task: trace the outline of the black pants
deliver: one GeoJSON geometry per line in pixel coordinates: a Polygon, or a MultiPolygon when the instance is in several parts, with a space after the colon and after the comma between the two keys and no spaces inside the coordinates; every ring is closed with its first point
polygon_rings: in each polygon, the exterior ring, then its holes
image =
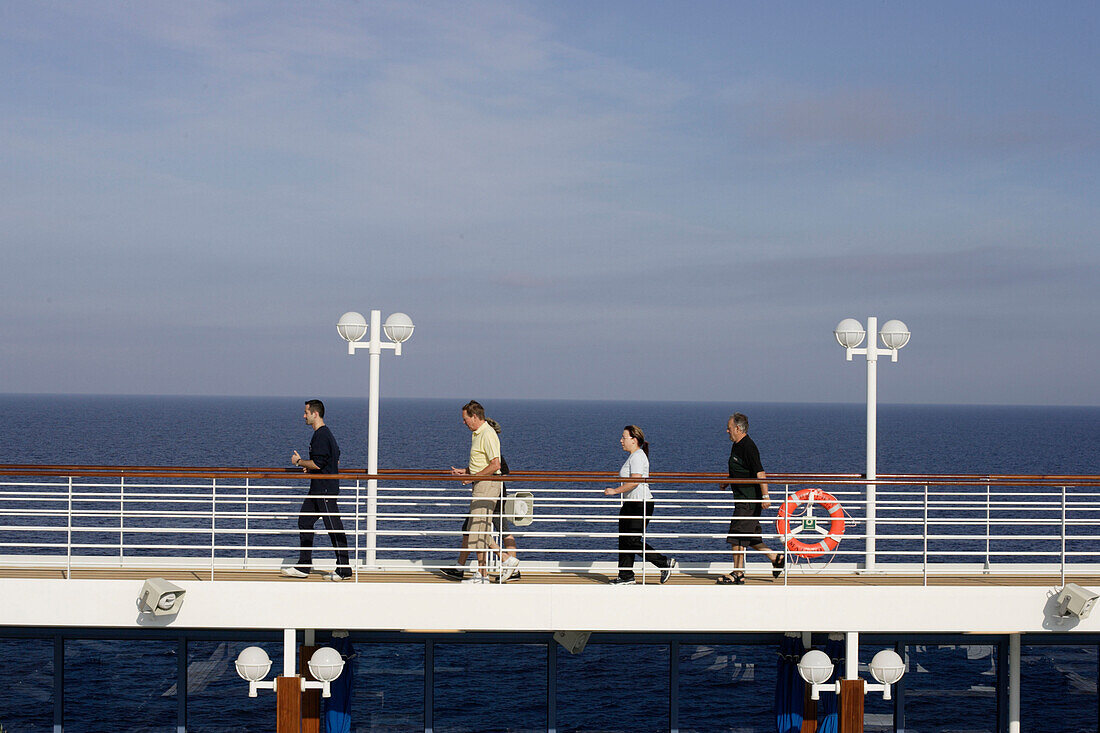
{"type": "Polygon", "coordinates": [[[336,495],[309,494],[305,499],[301,508],[298,523],[300,534],[300,554],[297,568],[308,571],[312,563],[311,556],[314,537],[313,529],[318,518],[322,519],[329,536],[336,555],[338,570],[341,574],[350,574],[350,569],[347,540],[339,513],[336,495]]]}
{"type": "Polygon", "coordinates": [[[668,557],[658,553],[647,543],[643,543],[642,532],[649,522],[654,510],[653,501],[625,501],[620,511],[618,524],[619,538],[618,547],[619,551],[618,574],[620,578],[631,580],[634,576],[633,567],[636,555],[641,554],[645,551],[644,558],[660,568],[667,568],[669,564],[668,557]]]}

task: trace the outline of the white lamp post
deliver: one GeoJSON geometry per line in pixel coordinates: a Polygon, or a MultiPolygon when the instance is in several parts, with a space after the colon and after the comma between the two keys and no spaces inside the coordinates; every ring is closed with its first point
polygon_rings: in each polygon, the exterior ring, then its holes
{"type": "MultiPolygon", "coordinates": [[[[867,363],[867,409],[866,478],[871,482],[876,478],[877,392],[877,363],[879,354],[889,355],[894,363],[898,359],[898,351],[908,343],[910,336],[907,326],[899,320],[889,320],[883,326],[881,331],[877,331],[877,317],[868,317],[866,332],[857,320],[850,318],[842,320],[835,329],[834,334],[839,344],[845,348],[847,360],[851,361],[854,355],[865,355],[867,363]],[[872,334],[865,348],[857,348],[867,333],[872,334]],[[878,347],[879,338],[886,348],[878,347]]],[[[875,561],[875,484],[868,483],[866,493],[866,543],[865,570],[874,570],[875,561]]]]}
{"type": "MultiPolygon", "coordinates": [[[[368,473],[372,475],[377,473],[379,393],[379,374],[380,356],[383,349],[392,349],[398,357],[402,352],[402,344],[410,338],[414,329],[413,321],[405,313],[395,313],[389,316],[382,326],[380,310],[371,310],[369,327],[363,315],[357,312],[348,312],[341,316],[337,324],[338,333],[348,344],[348,355],[353,355],[357,349],[369,349],[368,434],[368,473]],[[383,330],[389,341],[384,343],[380,337],[383,330]],[[360,341],[369,334],[368,342],[360,341]]],[[[376,567],[377,551],[377,479],[368,479],[368,487],[366,564],[370,567],[376,567]]]]}

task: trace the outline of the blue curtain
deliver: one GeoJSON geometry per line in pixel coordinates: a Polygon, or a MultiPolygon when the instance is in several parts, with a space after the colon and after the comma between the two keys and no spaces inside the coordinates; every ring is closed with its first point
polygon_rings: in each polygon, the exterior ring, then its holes
{"type": "Polygon", "coordinates": [[[801,637],[793,637],[785,636],[782,640],[779,648],[775,706],[777,718],[777,733],[799,733],[803,720],[803,707],[804,683],[796,667],[804,652],[801,637]]]}
{"type": "Polygon", "coordinates": [[[351,703],[353,683],[355,674],[355,653],[349,638],[332,638],[329,645],[341,654],[346,663],[339,678],[330,684],[331,697],[324,699],[324,725],[323,729],[325,733],[351,733],[351,703]]]}
{"type": "MultiPolygon", "coordinates": [[[[839,733],[838,707],[839,695],[831,693],[822,693],[818,702],[818,725],[817,729],[818,733],[839,733]]],[[[834,673],[829,682],[835,682],[843,677],[845,649],[844,639],[828,639],[824,650],[834,664],[834,673]]]]}

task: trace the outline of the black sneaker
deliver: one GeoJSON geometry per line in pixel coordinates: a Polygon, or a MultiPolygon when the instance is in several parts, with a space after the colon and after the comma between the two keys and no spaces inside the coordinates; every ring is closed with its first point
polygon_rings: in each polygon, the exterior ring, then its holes
{"type": "Polygon", "coordinates": [[[440,572],[446,577],[455,580],[463,580],[465,576],[465,570],[457,568],[441,568],[440,572]]]}
{"type": "Polygon", "coordinates": [[[634,577],[628,578],[617,577],[611,580],[609,584],[614,585],[629,585],[636,584],[634,577]]]}
{"type": "Polygon", "coordinates": [[[678,567],[678,562],[674,559],[670,559],[668,566],[660,570],[660,583],[665,584],[670,578],[675,569],[678,567]]]}

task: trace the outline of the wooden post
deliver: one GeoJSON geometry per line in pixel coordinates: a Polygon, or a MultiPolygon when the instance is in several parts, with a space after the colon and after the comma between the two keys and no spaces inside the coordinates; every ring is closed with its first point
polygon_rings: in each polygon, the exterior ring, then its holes
{"type": "Polygon", "coordinates": [[[816,733],[817,729],[817,701],[811,700],[812,686],[807,683],[804,687],[803,710],[803,722],[799,733],[816,733]]]}
{"type": "MultiPolygon", "coordinates": [[[[302,693],[301,714],[302,712],[301,733],[320,733],[321,690],[307,689],[302,693]]],[[[300,674],[307,680],[315,680],[308,667],[308,661],[319,647],[303,644],[300,648],[299,660],[300,674]]]]}
{"type": "Polygon", "coordinates": [[[840,723],[840,733],[863,733],[864,711],[864,680],[858,679],[842,679],[839,705],[840,723]]]}
{"type": "Polygon", "coordinates": [[[277,712],[276,733],[300,733],[302,716],[301,697],[301,678],[297,676],[281,676],[276,678],[277,712]]]}

